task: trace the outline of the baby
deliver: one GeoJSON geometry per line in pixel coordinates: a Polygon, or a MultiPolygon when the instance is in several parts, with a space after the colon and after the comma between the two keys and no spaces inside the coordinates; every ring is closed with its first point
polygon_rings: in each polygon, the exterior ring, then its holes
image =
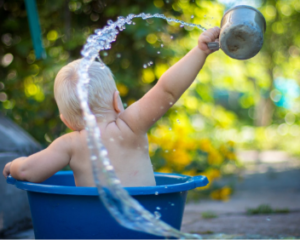
{"type": "MultiPolygon", "coordinates": [[[[207,56],[213,52],[206,47],[208,42],[217,41],[220,31],[219,27],[215,27],[204,32],[200,35],[197,46],[163,74],[155,86],[138,101],[132,104],[125,111],[116,86],[112,74],[106,66],[103,70],[98,63],[94,62],[88,70],[90,78],[89,91],[89,105],[97,120],[101,133],[101,138],[108,151],[108,155],[119,179],[124,187],[143,186],[152,186],[156,185],[151,162],[148,151],[148,145],[147,132],[152,125],[165,114],[168,109],[172,106],[192,83],[203,66],[207,56]]],[[[28,157],[20,157],[6,164],[3,173],[5,179],[9,174],[16,179],[33,182],[42,182],[63,168],[68,165],[73,170],[76,186],[95,186],[92,173],[92,169],[86,139],[86,134],[78,97],[76,91],[76,86],[78,79],[77,71],[81,60],[76,60],[67,65],[60,70],[55,80],[54,93],[59,110],[61,119],[67,127],[74,131],[66,134],[52,142],[49,147],[28,157]]]]}

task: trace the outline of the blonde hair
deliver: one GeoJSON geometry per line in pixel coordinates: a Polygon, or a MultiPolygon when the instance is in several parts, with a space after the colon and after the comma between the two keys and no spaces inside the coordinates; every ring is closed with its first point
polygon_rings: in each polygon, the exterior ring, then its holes
{"type": "MultiPolygon", "coordinates": [[[[54,88],[54,95],[60,112],[69,124],[78,129],[83,129],[84,125],[83,121],[82,112],[79,99],[77,95],[77,89],[76,87],[79,77],[77,72],[79,68],[81,59],[72,62],[62,68],[58,73],[55,79],[54,88]]],[[[105,113],[113,108],[113,95],[117,88],[110,69],[106,66],[101,68],[100,62],[93,62],[88,70],[90,81],[88,87],[88,101],[90,109],[96,117],[104,117],[105,113]]]]}

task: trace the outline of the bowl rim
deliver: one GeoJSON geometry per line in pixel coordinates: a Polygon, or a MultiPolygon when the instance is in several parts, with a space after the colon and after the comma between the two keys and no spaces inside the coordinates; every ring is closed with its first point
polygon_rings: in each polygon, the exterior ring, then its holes
{"type": "Polygon", "coordinates": [[[264,27],[263,32],[264,34],[266,31],[266,22],[265,18],[261,12],[257,9],[251,6],[247,5],[239,5],[235,6],[231,8],[226,11],[225,12],[221,20],[221,27],[223,24],[223,20],[226,15],[230,12],[236,9],[241,8],[247,8],[253,10],[262,18],[264,27]]]}
{"type": "MultiPolygon", "coordinates": [[[[131,195],[156,195],[169,193],[184,192],[198,187],[202,187],[208,185],[208,181],[207,177],[200,175],[193,177],[180,174],[170,173],[159,173],[155,172],[155,177],[163,177],[179,179],[185,180],[185,182],[172,184],[161,185],[142,187],[125,187],[124,189],[131,195]]],[[[99,195],[98,191],[96,187],[87,187],[65,186],[39,183],[35,183],[23,181],[15,180],[11,181],[10,179],[10,183],[14,184],[18,188],[30,192],[34,192],[50,194],[69,195],[97,196],[99,195]]],[[[64,175],[68,176],[73,175],[73,171],[60,171],[55,174],[52,177],[64,175]]]]}

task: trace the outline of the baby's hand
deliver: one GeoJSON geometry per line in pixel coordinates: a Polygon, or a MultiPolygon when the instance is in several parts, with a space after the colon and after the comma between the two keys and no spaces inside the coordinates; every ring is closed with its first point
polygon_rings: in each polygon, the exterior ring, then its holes
{"type": "Polygon", "coordinates": [[[3,170],[3,174],[6,179],[10,173],[10,167],[12,162],[10,162],[6,164],[3,170]]]}
{"type": "Polygon", "coordinates": [[[203,32],[200,36],[198,42],[198,46],[200,50],[201,50],[208,55],[217,50],[210,50],[207,45],[207,43],[212,42],[218,42],[219,40],[220,29],[219,27],[216,27],[209,29],[203,32]]]}

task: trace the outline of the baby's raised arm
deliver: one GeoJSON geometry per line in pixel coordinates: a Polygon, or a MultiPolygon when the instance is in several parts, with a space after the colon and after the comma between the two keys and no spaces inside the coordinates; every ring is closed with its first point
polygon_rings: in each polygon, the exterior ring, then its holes
{"type": "Polygon", "coordinates": [[[124,112],[120,114],[120,118],[125,121],[134,132],[139,132],[143,133],[148,131],[151,126],[161,117],[165,114],[168,109],[172,106],[192,83],[203,66],[207,56],[214,51],[208,50],[207,43],[215,41],[218,39],[220,30],[217,26],[204,32],[200,36],[198,42],[198,46],[195,47],[179,61],[166,71],[161,77],[155,86],[138,101],[127,108],[124,112]]]}
{"type": "Polygon", "coordinates": [[[13,177],[19,180],[34,182],[41,182],[45,180],[61,169],[69,164],[71,157],[71,142],[72,140],[69,133],[57,139],[46,149],[32,155],[28,157],[22,157],[18,158],[11,162],[6,165],[3,171],[4,178],[11,174],[12,178],[13,177]]]}

